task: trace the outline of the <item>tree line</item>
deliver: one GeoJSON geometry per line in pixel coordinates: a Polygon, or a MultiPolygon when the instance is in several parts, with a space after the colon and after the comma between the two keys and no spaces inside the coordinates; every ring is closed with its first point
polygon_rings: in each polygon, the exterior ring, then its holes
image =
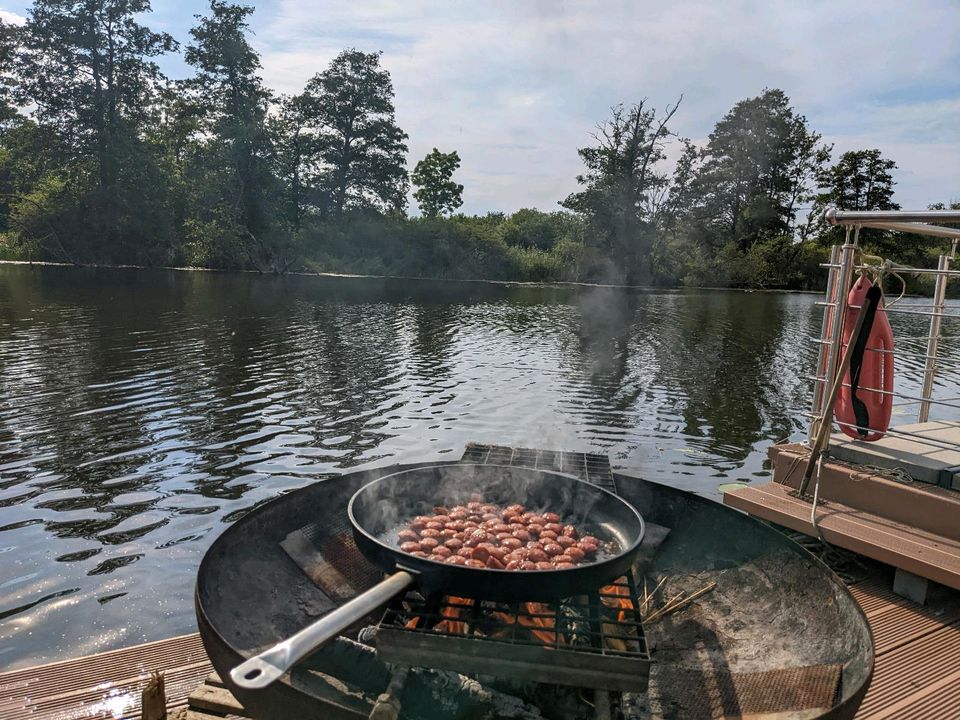
{"type": "MultiPolygon", "coordinates": [[[[828,205],[849,209],[894,209],[894,163],[875,148],[848,152],[837,158],[782,91],[773,88],[737,103],[717,123],[705,144],[696,145],[669,130],[683,98],[659,111],[646,100],[614,107],[579,153],[584,166],[575,191],[553,213],[531,209],[473,217],[457,213],[465,188],[453,178],[461,162],[457,151],[434,149],[407,173],[408,135],[396,124],[393,83],[378,54],[347,48],[294,95],[279,95],[263,84],[259,56],[250,43],[250,7],[216,0],[196,20],[185,43],[146,27],[150,0],[35,0],[23,25],[0,24],[0,257],[75,263],[197,266],[279,272],[304,269],[489,279],[606,281],[663,285],[724,285],[799,288],[820,286],[826,249],[837,236],[819,220],[828,205]],[[179,51],[193,72],[187,79],[169,80],[158,68],[157,57],[179,51]],[[407,216],[410,185],[421,216],[407,216]],[[674,169],[667,171],[670,146],[681,151],[674,169]]],[[[903,252],[893,235],[873,231],[864,241],[880,253],[902,261],[927,262],[921,251],[903,252]]]]}

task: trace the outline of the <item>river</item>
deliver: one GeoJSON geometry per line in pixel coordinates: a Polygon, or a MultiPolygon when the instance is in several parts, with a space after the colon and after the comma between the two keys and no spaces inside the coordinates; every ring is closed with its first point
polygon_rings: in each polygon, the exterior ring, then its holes
{"type": "MultiPolygon", "coordinates": [[[[716,499],[722,482],[766,480],[765,454],[772,441],[803,436],[816,351],[807,339],[820,331],[816,295],[712,291],[646,291],[609,288],[321,277],[269,277],[201,272],[80,269],[0,265],[0,667],[6,669],[195,631],[192,596],[196,568],[205,549],[228,524],[277,495],[350,468],[435,459],[456,460],[468,441],[607,453],[615,466],[716,499]]],[[[910,331],[924,332],[916,319],[910,331]]]]}

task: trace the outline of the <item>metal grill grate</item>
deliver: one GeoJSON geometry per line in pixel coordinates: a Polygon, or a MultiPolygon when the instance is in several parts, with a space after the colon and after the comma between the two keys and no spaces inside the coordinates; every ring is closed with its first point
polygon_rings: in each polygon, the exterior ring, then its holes
{"type": "Polygon", "coordinates": [[[516,466],[570,474],[612,492],[617,493],[615,480],[607,456],[599,454],[566,452],[537,449],[516,448],[470,443],[466,448],[460,462],[469,463],[516,466]]]}
{"type": "Polygon", "coordinates": [[[635,600],[637,590],[632,579],[625,577],[588,595],[550,603],[521,603],[507,604],[449,596],[424,598],[411,592],[403,600],[393,602],[384,615],[377,633],[377,651],[386,661],[523,679],[621,691],[642,690],[646,687],[650,659],[635,600]]]}

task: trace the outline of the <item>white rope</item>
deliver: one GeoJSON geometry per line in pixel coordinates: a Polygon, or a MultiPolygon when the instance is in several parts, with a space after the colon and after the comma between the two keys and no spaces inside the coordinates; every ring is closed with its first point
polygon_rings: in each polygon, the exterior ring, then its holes
{"type": "Polygon", "coordinates": [[[811,509],[810,522],[818,538],[822,542],[826,542],[823,537],[817,522],[816,513],[818,502],[819,490],[823,460],[826,452],[822,450],[818,457],[816,467],[816,477],[812,504],[811,509]]]}
{"type": "Polygon", "coordinates": [[[873,283],[883,289],[883,283],[887,275],[895,277],[901,284],[901,292],[896,299],[888,303],[884,294],[884,307],[889,308],[902,300],[906,292],[906,281],[895,269],[908,272],[914,268],[903,266],[897,266],[891,260],[864,253],[860,250],[860,263],[856,265],[857,273],[862,276],[868,271],[873,275],[873,283]]]}

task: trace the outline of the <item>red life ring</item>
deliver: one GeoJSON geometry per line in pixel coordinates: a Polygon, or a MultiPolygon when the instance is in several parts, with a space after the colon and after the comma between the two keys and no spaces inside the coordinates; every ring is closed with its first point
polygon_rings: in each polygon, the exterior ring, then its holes
{"type": "MultiPolygon", "coordinates": [[[[893,333],[881,298],[872,319],[867,318],[861,331],[860,343],[853,337],[854,351],[836,402],[834,414],[842,432],[856,440],[875,441],[883,437],[889,426],[892,412],[894,376],[893,333]]],[[[867,292],[872,286],[871,280],[861,275],[848,293],[848,305],[844,322],[841,355],[851,340],[850,335],[861,308],[867,301],[867,292]]]]}

